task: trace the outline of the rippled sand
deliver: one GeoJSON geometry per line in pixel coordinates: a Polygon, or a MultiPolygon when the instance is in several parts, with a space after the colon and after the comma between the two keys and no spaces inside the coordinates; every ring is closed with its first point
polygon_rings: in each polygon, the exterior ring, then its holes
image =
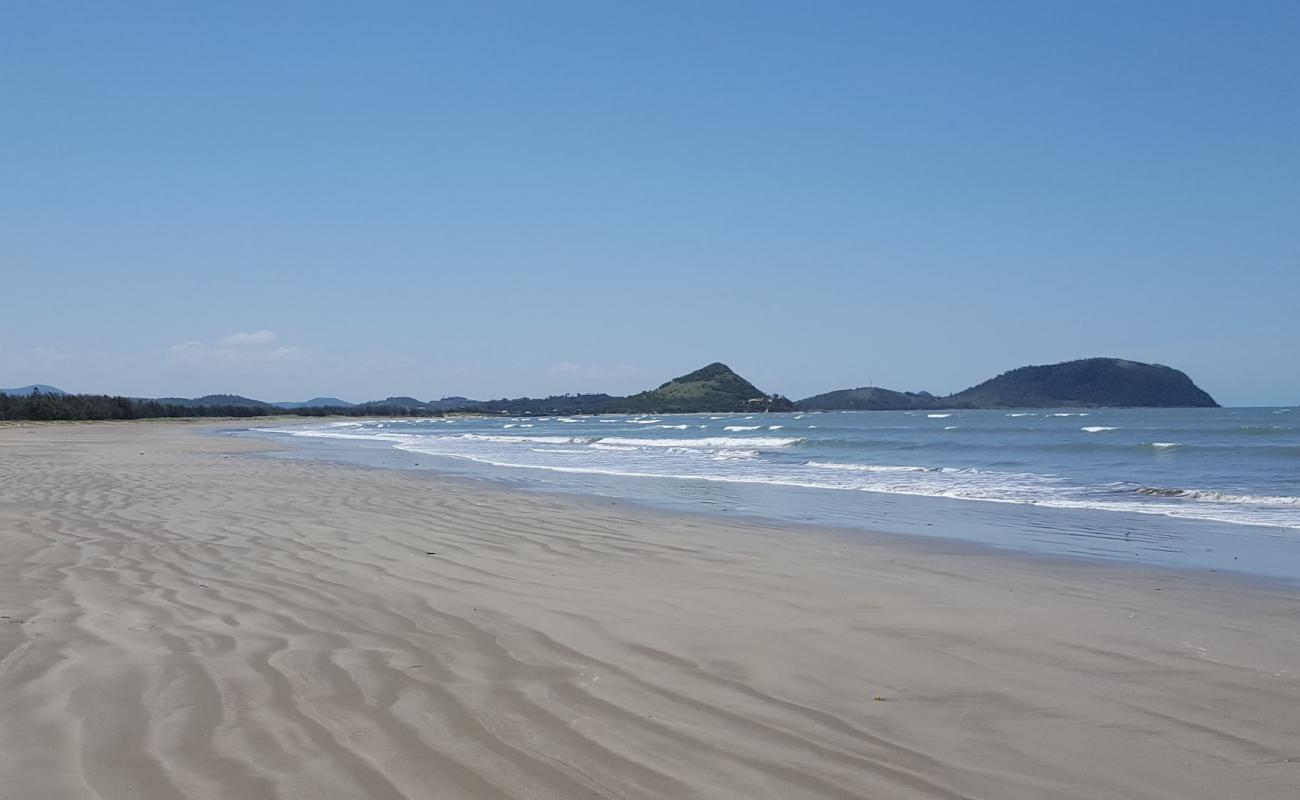
{"type": "Polygon", "coordinates": [[[258,458],[245,452],[265,444],[199,435],[192,425],[126,424],[0,428],[0,797],[5,798],[967,798],[1287,798],[1300,797],[1300,592],[1243,581],[1016,558],[885,538],[747,526],[538,495],[508,494],[417,474],[258,458]]]}

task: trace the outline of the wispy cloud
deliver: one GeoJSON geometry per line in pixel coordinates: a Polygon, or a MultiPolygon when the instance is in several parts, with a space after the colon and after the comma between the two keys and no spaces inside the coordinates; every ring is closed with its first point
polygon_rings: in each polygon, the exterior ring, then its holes
{"type": "Polygon", "coordinates": [[[173,345],[167,349],[167,362],[174,365],[203,365],[244,366],[293,361],[300,359],[304,354],[300,347],[282,344],[276,334],[266,329],[250,332],[238,332],[221,337],[214,346],[195,340],[173,345]]]}
{"type": "Polygon", "coordinates": [[[277,345],[279,340],[276,334],[268,330],[259,330],[252,332],[240,332],[223,336],[218,343],[219,347],[235,347],[277,345]]]}

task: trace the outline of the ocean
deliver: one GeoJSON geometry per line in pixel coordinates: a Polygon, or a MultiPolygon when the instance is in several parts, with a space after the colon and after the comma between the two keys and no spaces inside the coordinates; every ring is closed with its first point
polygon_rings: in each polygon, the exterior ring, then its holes
{"type": "Polygon", "coordinates": [[[440,471],[538,489],[613,497],[665,508],[952,538],[1036,552],[1198,568],[1224,569],[1300,580],[1300,410],[1285,408],[1221,409],[1076,409],[565,417],[450,417],[442,419],[326,422],[253,430],[254,435],[292,438],[334,458],[440,471]],[[376,448],[404,453],[400,458],[378,458],[376,448]]]}

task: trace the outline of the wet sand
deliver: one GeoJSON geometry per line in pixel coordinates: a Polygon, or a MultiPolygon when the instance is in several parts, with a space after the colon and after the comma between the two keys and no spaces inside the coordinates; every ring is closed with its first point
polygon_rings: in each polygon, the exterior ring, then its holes
{"type": "Polygon", "coordinates": [[[901,538],[770,527],[481,487],[422,474],[257,457],[265,443],[201,435],[202,427],[175,423],[0,428],[0,798],[581,798],[1297,798],[1300,788],[1300,589],[1221,575],[1152,571],[1033,558],[901,538]]]}

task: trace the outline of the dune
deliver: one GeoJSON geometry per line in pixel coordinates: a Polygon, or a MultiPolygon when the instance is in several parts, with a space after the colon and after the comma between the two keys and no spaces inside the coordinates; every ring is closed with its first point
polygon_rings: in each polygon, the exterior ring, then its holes
{"type": "Polygon", "coordinates": [[[102,424],[0,428],[0,797],[7,798],[969,798],[1286,798],[1300,797],[1300,592],[1292,587],[1206,573],[1160,571],[1029,557],[936,542],[656,513],[605,501],[520,493],[424,474],[263,457],[267,443],[203,434],[211,428],[181,424],[102,424]]]}

